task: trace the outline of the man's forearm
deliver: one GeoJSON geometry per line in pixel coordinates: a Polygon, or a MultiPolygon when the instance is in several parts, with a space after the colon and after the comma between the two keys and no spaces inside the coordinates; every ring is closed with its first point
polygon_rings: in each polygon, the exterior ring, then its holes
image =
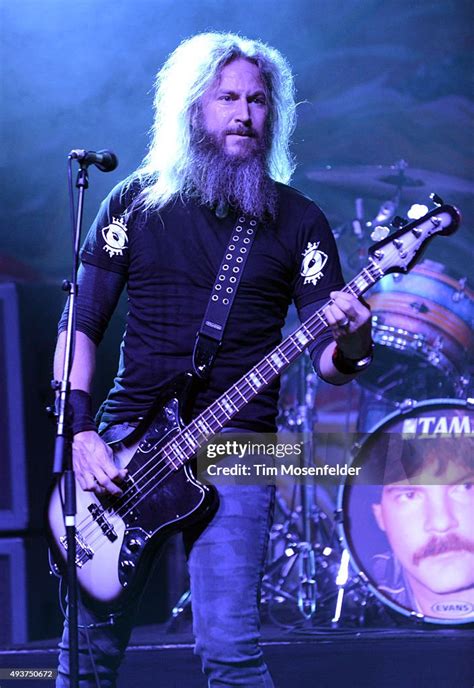
{"type": "MultiPolygon", "coordinates": [[[[95,369],[97,347],[91,339],[81,332],[76,331],[74,358],[70,377],[71,389],[79,389],[90,393],[95,369]]],[[[54,375],[56,380],[61,380],[63,376],[63,366],[66,336],[66,332],[64,331],[59,334],[54,357],[54,375]]]]}

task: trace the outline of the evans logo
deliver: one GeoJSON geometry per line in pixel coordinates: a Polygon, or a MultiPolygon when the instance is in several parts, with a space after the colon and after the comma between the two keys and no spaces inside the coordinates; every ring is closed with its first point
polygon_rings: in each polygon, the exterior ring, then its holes
{"type": "Polygon", "coordinates": [[[474,606],[470,602],[453,601],[447,602],[437,603],[432,606],[432,610],[438,615],[445,615],[449,617],[458,616],[466,616],[472,614],[474,610],[474,606]]]}

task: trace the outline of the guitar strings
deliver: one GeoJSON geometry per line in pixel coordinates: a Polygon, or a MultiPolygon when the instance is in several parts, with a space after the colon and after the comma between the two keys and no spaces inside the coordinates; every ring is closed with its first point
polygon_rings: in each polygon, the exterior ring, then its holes
{"type": "MultiPolygon", "coordinates": [[[[276,349],[271,352],[253,369],[247,373],[225,394],[220,397],[186,427],[182,429],[178,436],[172,439],[139,468],[133,477],[134,485],[127,489],[120,497],[112,498],[111,503],[107,507],[107,511],[113,510],[113,503],[123,501],[117,510],[113,511],[113,515],[123,518],[165,480],[178,469],[170,467],[169,455],[167,451],[173,443],[186,455],[185,439],[182,435],[185,430],[199,445],[199,440],[193,435],[193,431],[202,416],[209,412],[215,418],[219,426],[209,436],[215,433],[244,406],[239,407],[235,400],[241,403],[236,394],[241,395],[247,403],[259,393],[260,389],[256,391],[246,379],[252,371],[257,370],[264,380],[267,386],[276,376],[275,370],[268,361],[272,354],[281,353],[286,362],[278,371],[278,375],[294,361],[295,346],[299,353],[311,342],[307,342],[301,350],[296,343],[298,334],[304,328],[313,340],[328,326],[326,321],[320,313],[332,303],[330,299],[326,304],[309,318],[293,333],[286,338],[276,349]],[[225,397],[230,400],[235,409],[229,416],[223,410],[219,401],[225,397]],[[241,394],[238,388],[245,383],[250,391],[250,397],[241,394]],[[265,368],[265,373],[270,372],[270,379],[266,381],[263,372],[258,368],[265,368]],[[137,488],[140,493],[139,499],[131,504],[136,495],[137,488]],[[163,457],[160,461],[155,462],[156,457],[161,453],[163,457]],[[142,493],[152,481],[152,486],[147,492],[142,493]],[[163,477],[159,475],[169,468],[163,477]],[[215,406],[218,416],[212,411],[215,406]],[[290,359],[284,354],[290,353],[290,359]],[[312,329],[317,324],[316,330],[312,329]],[[144,479],[146,483],[141,484],[144,479]]],[[[357,296],[352,287],[355,286],[360,295],[377,280],[377,274],[373,275],[371,270],[381,272],[380,268],[374,265],[370,265],[362,270],[342,291],[357,296]],[[362,276],[363,272],[370,277],[370,285],[362,276]],[[362,282],[362,287],[357,284],[358,279],[362,282]]],[[[90,521],[88,525],[95,526],[99,537],[103,534],[101,528],[92,517],[87,517],[78,525],[78,529],[84,527],[84,536],[94,536],[94,530],[87,534],[87,525],[82,526],[85,522],[90,521]]],[[[182,462],[178,456],[179,469],[185,465],[186,461],[182,462]]],[[[95,538],[91,544],[95,544],[99,538],[95,538]]]]}

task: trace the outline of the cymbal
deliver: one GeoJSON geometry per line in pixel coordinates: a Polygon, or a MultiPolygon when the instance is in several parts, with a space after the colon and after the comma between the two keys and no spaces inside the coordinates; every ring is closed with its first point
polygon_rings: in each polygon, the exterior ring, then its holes
{"type": "Polygon", "coordinates": [[[315,168],[305,172],[306,178],[318,183],[346,190],[366,196],[386,197],[400,189],[403,197],[415,200],[426,197],[433,191],[441,196],[465,196],[474,194],[474,184],[468,180],[463,178],[422,169],[408,168],[403,169],[396,165],[387,166],[379,165],[361,165],[359,166],[327,166],[323,168],[315,168]]]}

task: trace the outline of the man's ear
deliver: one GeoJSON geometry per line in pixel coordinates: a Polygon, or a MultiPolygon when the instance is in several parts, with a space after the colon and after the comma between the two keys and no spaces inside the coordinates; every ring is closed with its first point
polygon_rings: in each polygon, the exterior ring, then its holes
{"type": "Polygon", "coordinates": [[[378,526],[382,531],[386,530],[383,517],[381,505],[380,503],[375,503],[373,504],[372,505],[372,511],[378,526]]]}

